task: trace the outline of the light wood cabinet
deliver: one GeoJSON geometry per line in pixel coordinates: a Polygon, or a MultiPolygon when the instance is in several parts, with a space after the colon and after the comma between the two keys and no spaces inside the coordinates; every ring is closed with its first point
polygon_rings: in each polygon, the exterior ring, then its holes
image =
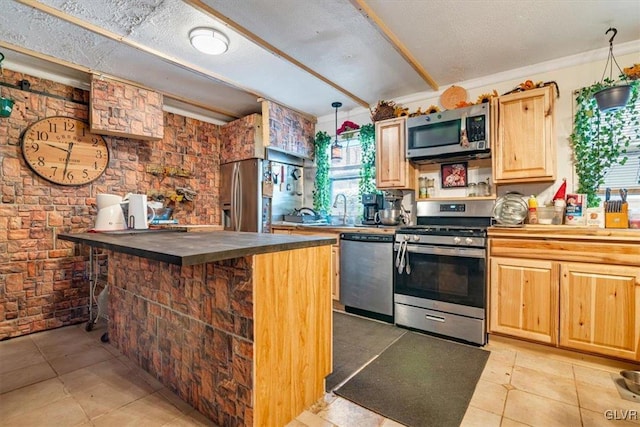
{"type": "Polygon", "coordinates": [[[376,148],[376,187],[379,189],[414,189],[415,185],[414,172],[414,168],[406,158],[406,117],[402,117],[375,122],[376,148]]]}
{"type": "Polygon", "coordinates": [[[640,269],[636,267],[575,263],[566,263],[561,266],[560,299],[561,310],[560,325],[560,342],[562,346],[629,359],[640,360],[640,269]]]}
{"type": "Polygon", "coordinates": [[[339,296],[340,274],[340,248],[339,243],[340,237],[339,233],[325,233],[312,230],[293,230],[272,228],[272,233],[275,234],[309,235],[332,237],[337,240],[336,244],[331,246],[331,278],[332,282],[331,287],[333,300],[339,300],[340,294],[339,296]]]}
{"type": "Polygon", "coordinates": [[[575,350],[636,361],[640,361],[640,243],[640,234],[625,230],[619,232],[588,229],[581,230],[558,226],[555,235],[551,228],[531,226],[520,230],[489,228],[489,331],[575,350]]]}
{"type": "Polygon", "coordinates": [[[558,282],[558,264],[549,261],[499,257],[491,259],[490,297],[491,301],[490,331],[502,333],[551,344],[557,344],[558,282]]]}
{"type": "Polygon", "coordinates": [[[498,184],[555,181],[556,175],[556,146],[554,124],[554,85],[546,87],[520,92],[499,97],[492,100],[492,143],[493,177],[494,183],[498,184]]]}

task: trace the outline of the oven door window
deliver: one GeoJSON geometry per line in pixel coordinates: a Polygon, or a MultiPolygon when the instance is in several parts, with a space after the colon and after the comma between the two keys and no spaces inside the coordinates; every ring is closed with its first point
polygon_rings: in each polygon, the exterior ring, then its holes
{"type": "Polygon", "coordinates": [[[461,123],[460,119],[453,120],[408,128],[409,138],[409,149],[432,148],[453,145],[458,145],[460,141],[461,123]]]}
{"type": "Polygon", "coordinates": [[[408,258],[411,268],[411,274],[395,272],[395,293],[421,298],[480,308],[485,308],[485,269],[486,259],[453,255],[432,254],[412,252],[409,244],[408,258]]]}

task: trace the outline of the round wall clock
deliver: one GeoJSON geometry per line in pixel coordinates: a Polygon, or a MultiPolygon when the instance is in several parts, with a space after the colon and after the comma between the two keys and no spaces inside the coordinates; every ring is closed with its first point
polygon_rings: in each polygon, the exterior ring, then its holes
{"type": "Polygon", "coordinates": [[[106,142],[102,136],[90,132],[88,124],[80,120],[67,117],[56,116],[43,119],[33,124],[25,130],[22,139],[22,150],[25,160],[35,173],[47,180],[57,184],[71,186],[83,185],[93,181],[102,175],[109,163],[109,154],[106,142]]]}

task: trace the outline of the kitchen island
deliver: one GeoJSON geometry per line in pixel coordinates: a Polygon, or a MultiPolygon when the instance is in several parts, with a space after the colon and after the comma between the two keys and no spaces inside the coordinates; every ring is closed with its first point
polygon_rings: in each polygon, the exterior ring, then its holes
{"type": "Polygon", "coordinates": [[[336,240],[324,237],[277,235],[220,231],[195,233],[169,232],[125,233],[59,234],[58,238],[106,250],[109,258],[108,277],[109,290],[108,329],[111,342],[129,358],[154,376],[218,425],[233,426],[285,425],[324,395],[324,377],[331,372],[332,330],[330,275],[331,246],[336,240]]]}

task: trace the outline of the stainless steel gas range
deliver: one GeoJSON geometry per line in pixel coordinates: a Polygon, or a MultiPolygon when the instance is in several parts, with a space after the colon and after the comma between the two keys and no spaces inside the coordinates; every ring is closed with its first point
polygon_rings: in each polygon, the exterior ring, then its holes
{"type": "Polygon", "coordinates": [[[394,246],[394,312],[396,324],[483,345],[486,343],[487,248],[486,229],[491,224],[492,200],[471,200],[467,201],[417,201],[417,225],[404,227],[396,231],[394,246]]]}

